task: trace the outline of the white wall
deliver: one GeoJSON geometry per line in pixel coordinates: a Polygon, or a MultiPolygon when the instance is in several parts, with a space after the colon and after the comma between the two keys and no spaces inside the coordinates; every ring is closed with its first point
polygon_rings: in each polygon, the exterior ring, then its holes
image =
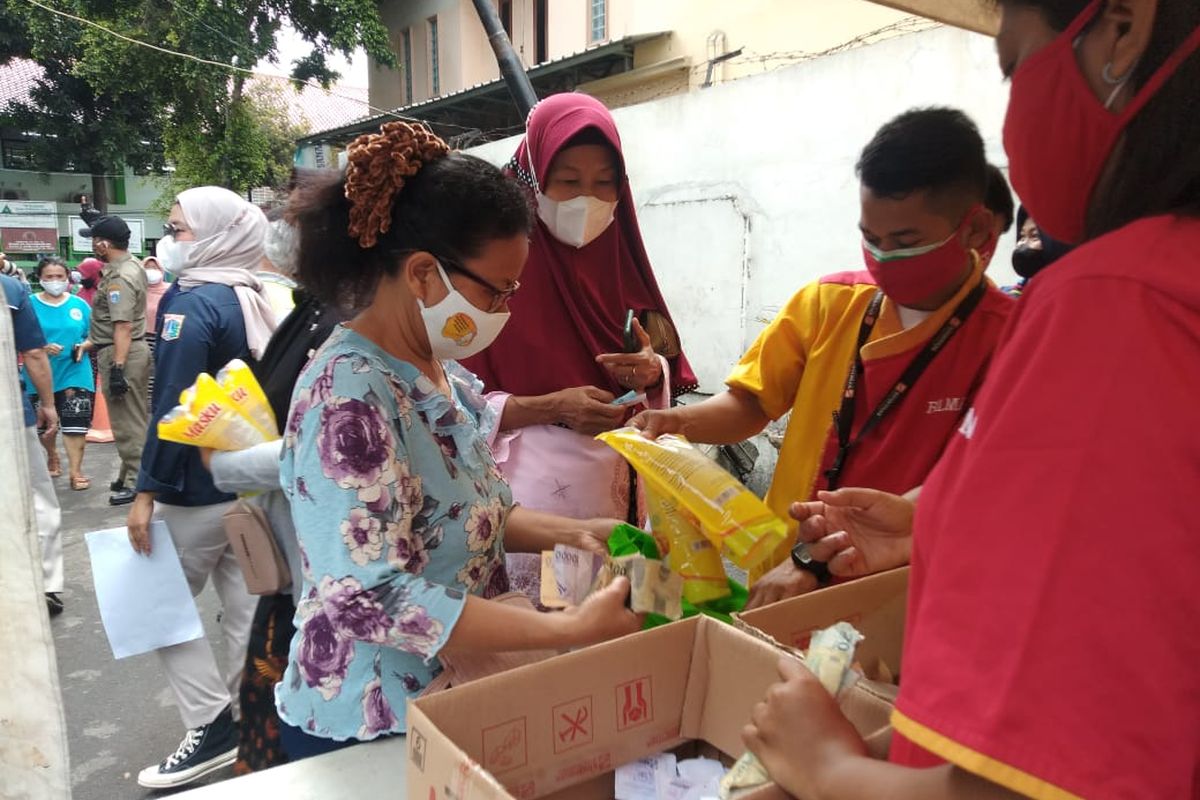
{"type": "MultiPolygon", "coordinates": [[[[660,284],[682,332],[683,343],[707,391],[719,390],[726,371],[796,289],[826,273],[862,268],[858,231],[858,185],[852,168],[861,150],[880,125],[907,108],[934,105],[951,105],[965,110],[981,128],[991,161],[1005,167],[1000,135],[1006,99],[990,38],[950,28],[936,28],[727,84],[615,110],[643,234],[660,284]]],[[[989,274],[1000,284],[1015,280],[1008,261],[1014,239],[1010,232],[1002,241],[989,274]]],[[[509,160],[518,140],[514,138],[478,147],[472,151],[498,164],[509,160]]]]}

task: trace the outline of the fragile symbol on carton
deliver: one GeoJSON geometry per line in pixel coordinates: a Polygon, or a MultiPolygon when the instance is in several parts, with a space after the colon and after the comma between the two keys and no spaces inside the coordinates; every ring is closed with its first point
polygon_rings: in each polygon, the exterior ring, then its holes
{"type": "Polygon", "coordinates": [[[527,762],[526,733],[526,717],[521,717],[482,730],[483,748],[483,766],[494,774],[524,766],[527,762]]]}
{"type": "Polygon", "coordinates": [[[554,746],[555,753],[561,753],[591,743],[593,727],[592,720],[592,700],[590,696],[573,700],[555,707],[552,711],[555,731],[554,746]]]}
{"type": "Polygon", "coordinates": [[[426,748],[426,741],[424,736],[418,729],[414,728],[410,735],[411,761],[419,770],[423,772],[424,768],[426,748]]]}
{"type": "Polygon", "coordinates": [[[616,702],[617,708],[618,730],[624,730],[642,725],[653,720],[652,691],[651,677],[647,676],[616,686],[616,702]]]}

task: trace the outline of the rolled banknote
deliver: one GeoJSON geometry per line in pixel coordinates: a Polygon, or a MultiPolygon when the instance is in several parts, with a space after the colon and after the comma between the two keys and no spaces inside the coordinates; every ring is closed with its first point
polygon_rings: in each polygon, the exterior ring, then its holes
{"type": "MultiPolygon", "coordinates": [[[[813,632],[803,664],[811,670],[825,688],[835,697],[857,679],[857,674],[850,668],[857,645],[865,637],[848,623],[840,622],[830,627],[813,632]]],[[[764,784],[770,779],[765,769],[754,754],[747,751],[733,766],[721,781],[719,797],[723,800],[728,800],[735,790],[764,784]]]]}
{"type": "Polygon", "coordinates": [[[682,618],[682,602],[683,578],[672,571],[667,563],[637,555],[632,555],[609,559],[607,567],[609,577],[606,583],[623,574],[631,583],[630,598],[630,609],[637,613],[652,613],[674,620],[682,618]]]}

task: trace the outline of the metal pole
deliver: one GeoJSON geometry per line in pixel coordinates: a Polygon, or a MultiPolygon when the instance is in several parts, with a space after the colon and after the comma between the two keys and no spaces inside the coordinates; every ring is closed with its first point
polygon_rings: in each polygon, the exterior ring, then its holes
{"type": "Polygon", "coordinates": [[[504,29],[492,0],[473,0],[475,8],[494,52],[503,78],[522,118],[526,118],[529,112],[538,100],[531,83],[504,29]]]}

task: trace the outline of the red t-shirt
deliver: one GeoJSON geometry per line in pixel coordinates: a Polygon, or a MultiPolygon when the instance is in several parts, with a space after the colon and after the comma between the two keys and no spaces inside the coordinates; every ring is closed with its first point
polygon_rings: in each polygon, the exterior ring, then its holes
{"type": "Polygon", "coordinates": [[[1030,797],[1200,798],[1200,454],[1200,221],[1161,216],[1137,222],[1079,248],[1035,280],[1020,301],[977,401],[924,488],[918,508],[903,671],[891,760],[925,766],[943,758],[1030,797]]]}
{"type": "MultiPolygon", "coordinates": [[[[1014,301],[990,283],[970,316],[881,422],[850,450],[839,479],[839,486],[863,486],[901,494],[923,484],[970,406],[986,374],[998,341],[1014,305],[1014,301]]],[[[864,347],[863,372],[857,385],[851,441],[855,441],[873,413],[928,342],[928,338],[901,352],[878,356],[871,354],[872,343],[864,347]]],[[[813,493],[828,486],[826,473],[836,458],[838,447],[837,427],[830,423],[813,493]]],[[[839,384],[839,398],[848,375],[835,376],[839,384]]]]}

